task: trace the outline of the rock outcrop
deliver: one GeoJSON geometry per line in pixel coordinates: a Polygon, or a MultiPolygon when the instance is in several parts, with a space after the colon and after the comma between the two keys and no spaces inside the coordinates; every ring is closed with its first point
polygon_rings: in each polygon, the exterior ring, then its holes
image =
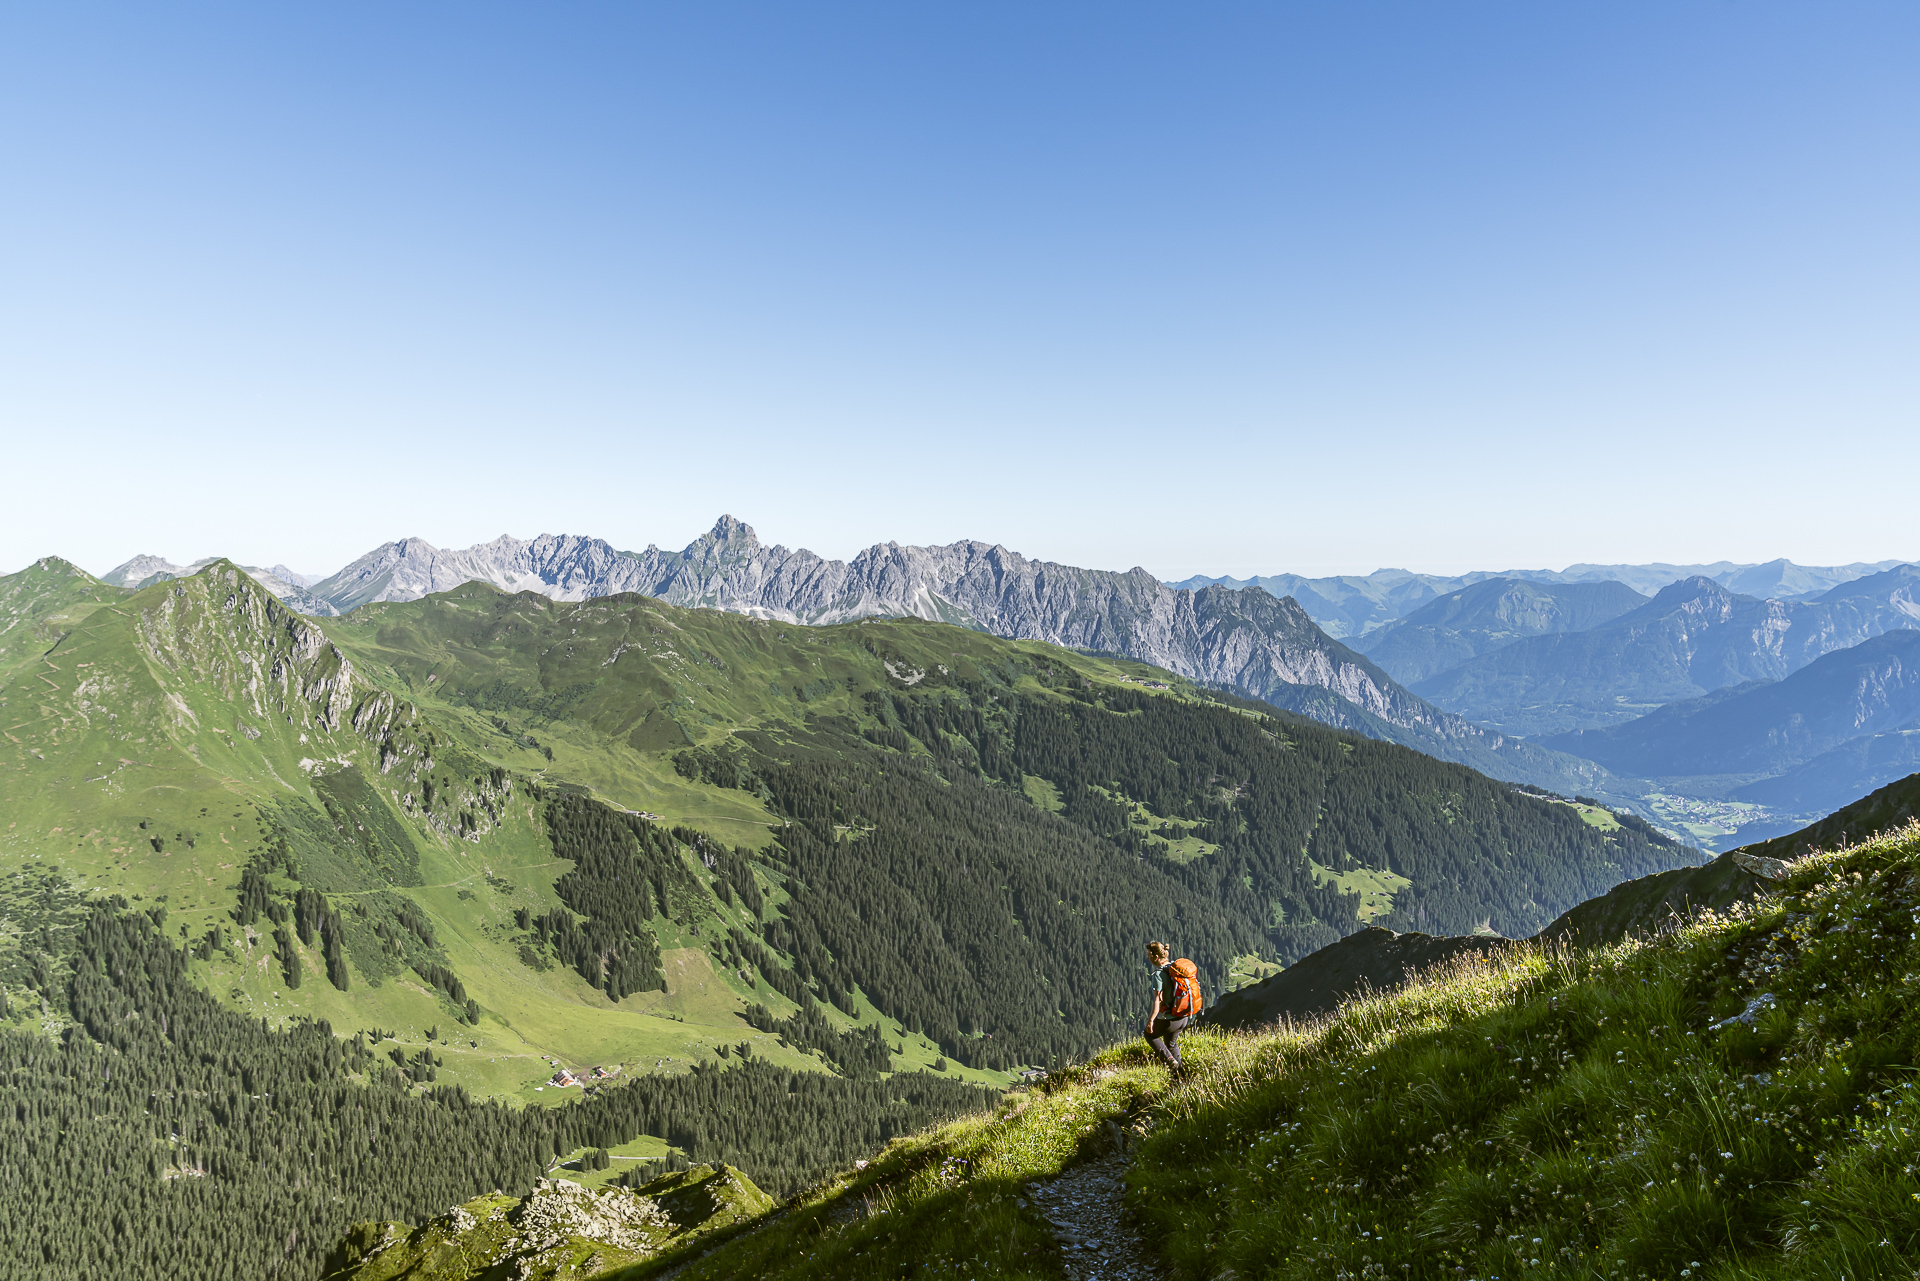
{"type": "Polygon", "coordinates": [[[532,1281],[599,1276],[640,1263],[704,1235],[751,1221],[770,1211],[775,1203],[742,1172],[724,1164],[717,1167],[702,1165],[660,1177],[633,1191],[617,1187],[590,1189],[566,1180],[542,1180],[525,1199],[496,1194],[474,1198],[419,1226],[377,1222],[356,1225],[335,1249],[328,1263],[328,1281],[475,1281],[481,1277],[532,1281]]]}

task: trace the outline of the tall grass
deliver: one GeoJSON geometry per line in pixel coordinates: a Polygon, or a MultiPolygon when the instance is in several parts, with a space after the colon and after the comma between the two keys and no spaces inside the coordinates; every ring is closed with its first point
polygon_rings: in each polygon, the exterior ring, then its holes
{"type": "Polygon", "coordinates": [[[1920,1276],[1920,1110],[1913,1093],[1920,987],[1920,827],[1797,865],[1779,900],[1725,917],[1708,916],[1651,942],[1580,954],[1517,945],[1485,962],[1463,962],[1397,994],[1360,999],[1317,1025],[1210,1038],[1193,1053],[1205,1068],[1157,1106],[1159,1123],[1132,1174],[1136,1195],[1179,1275],[1290,1278],[1851,1278],[1920,1276]]]}
{"type": "Polygon", "coordinates": [[[1045,1225],[1022,1195],[1026,1182],[1054,1173],[1123,1125],[1140,1134],[1130,1193],[1176,1278],[1499,1281],[1535,1277],[1615,1281],[1920,1278],[1920,1106],[1914,1091],[1920,1040],[1920,826],[1899,833],[1797,863],[1775,897],[1725,916],[1706,915],[1650,940],[1584,953],[1518,944],[1486,958],[1464,958],[1395,993],[1360,997],[1324,1020],[1247,1034],[1200,1032],[1182,1038],[1191,1076],[1174,1084],[1137,1044],[1120,1046],[997,1110],[897,1143],[869,1166],[816,1190],[780,1220],[699,1261],[685,1277],[1060,1277],[1045,1225]]]}

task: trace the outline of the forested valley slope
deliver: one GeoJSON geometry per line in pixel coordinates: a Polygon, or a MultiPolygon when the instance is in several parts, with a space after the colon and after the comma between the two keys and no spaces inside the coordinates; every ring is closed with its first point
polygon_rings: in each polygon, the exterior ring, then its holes
{"type": "Polygon", "coordinates": [[[778,1197],[939,1116],[977,1107],[1018,1068],[1078,1060],[1119,1036],[1142,1009],[1141,939],[1172,938],[1217,989],[1308,952],[1366,920],[1522,935],[1622,879],[1691,861],[1694,854],[1628,817],[1518,789],[1417,753],[1215,694],[1145,666],[913,619],[802,627],[625,595],[572,603],[480,585],[322,620],[300,616],[226,561],[125,595],[51,559],[0,582],[1,972],[19,1143],[6,1150],[6,1254],[37,1276],[312,1276],[349,1222],[420,1217],[492,1188],[518,1195],[561,1159],[636,1178],[690,1161],[723,1162],[778,1197]]]}

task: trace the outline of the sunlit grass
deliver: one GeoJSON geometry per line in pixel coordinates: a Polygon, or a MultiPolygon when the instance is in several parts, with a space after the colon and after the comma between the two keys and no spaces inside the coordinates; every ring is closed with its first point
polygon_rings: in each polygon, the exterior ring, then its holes
{"type": "Polygon", "coordinates": [[[1352,1000],[1331,1018],[1252,1033],[1192,1032],[1182,1043],[1192,1074],[1176,1085],[1133,1044],[1120,1046],[997,1109],[897,1143],[870,1165],[818,1190],[785,1218],[699,1262],[687,1277],[1061,1276],[1045,1224],[1020,1193],[1124,1127],[1142,1136],[1131,1176],[1134,1200],[1177,1278],[1478,1278],[1913,1278],[1920,1247],[1920,1114],[1913,1087],[1920,1040],[1920,826],[1905,831],[1798,863],[1775,897],[1725,916],[1705,916],[1654,940],[1583,953],[1517,944],[1488,958],[1464,958],[1400,992],[1352,1000]]]}
{"type": "Polygon", "coordinates": [[[1225,1039],[1192,1086],[1168,1095],[1132,1177],[1179,1276],[1308,1277],[1911,1277],[1920,1234],[1920,1109],[1913,1101],[1914,995],[1920,994],[1914,908],[1920,829],[1799,864],[1779,900],[1724,918],[1707,917],[1656,942],[1579,955],[1516,945],[1483,964],[1466,961],[1403,993],[1356,1001],[1325,1023],[1225,1039]]]}

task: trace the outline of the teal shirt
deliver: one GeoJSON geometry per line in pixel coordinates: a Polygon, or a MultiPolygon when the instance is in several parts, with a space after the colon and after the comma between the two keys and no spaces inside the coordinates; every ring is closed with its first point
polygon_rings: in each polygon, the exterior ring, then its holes
{"type": "Polygon", "coordinates": [[[1176,982],[1171,970],[1172,962],[1171,957],[1169,963],[1156,967],[1153,990],[1159,994],[1161,1015],[1167,1016],[1177,998],[1177,989],[1176,982]]]}

